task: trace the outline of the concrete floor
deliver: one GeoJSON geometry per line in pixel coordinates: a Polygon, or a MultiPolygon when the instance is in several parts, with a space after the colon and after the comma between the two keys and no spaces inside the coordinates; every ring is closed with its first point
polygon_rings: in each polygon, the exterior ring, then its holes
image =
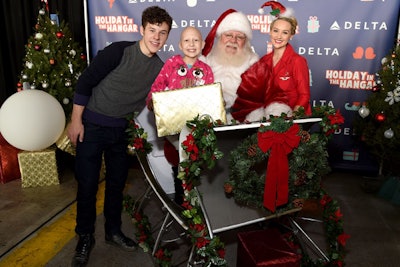
{"type": "MultiPolygon", "coordinates": [[[[60,185],[32,188],[21,188],[21,180],[14,180],[5,184],[0,184],[0,266],[41,266],[58,267],[69,266],[73,255],[76,242],[73,231],[74,224],[70,222],[53,238],[42,239],[33,252],[25,252],[27,243],[39,238],[41,232],[49,232],[47,228],[64,218],[74,207],[74,201],[76,189],[76,183],[73,177],[71,159],[65,157],[58,161],[65,162],[59,167],[60,185]],[[52,252],[42,257],[40,252],[50,246],[52,252]],[[44,259],[39,264],[33,259],[44,259]]],[[[323,185],[333,198],[339,201],[344,218],[344,226],[345,232],[351,235],[347,243],[348,252],[345,259],[346,266],[357,267],[391,267],[400,266],[400,206],[379,196],[376,191],[382,182],[366,178],[356,173],[343,172],[335,171],[323,179],[323,185]]],[[[152,257],[141,249],[134,252],[123,252],[104,243],[103,220],[102,214],[98,215],[96,237],[96,245],[91,254],[89,266],[138,266],[142,267],[155,266],[152,257]]],[[[125,192],[135,197],[139,197],[146,189],[144,178],[133,157],[133,162],[125,192]]],[[[232,231],[221,234],[221,239],[226,245],[226,256],[229,266],[236,266],[237,231],[232,231]]],[[[157,228],[164,213],[158,200],[154,195],[146,201],[145,210],[154,228],[157,228]]],[[[188,242],[183,240],[176,244],[171,244],[171,249],[173,253],[173,263],[177,266],[185,266],[184,262],[188,254],[188,242]]],[[[123,229],[126,235],[134,238],[135,230],[129,216],[123,213],[123,229]]],[[[170,235],[173,236],[180,231],[180,227],[172,225],[170,235]]]]}

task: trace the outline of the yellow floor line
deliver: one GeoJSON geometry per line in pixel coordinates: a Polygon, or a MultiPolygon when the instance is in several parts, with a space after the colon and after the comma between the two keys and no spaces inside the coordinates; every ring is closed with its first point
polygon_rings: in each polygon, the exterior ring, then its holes
{"type": "MultiPolygon", "coordinates": [[[[25,266],[34,267],[45,266],[47,262],[53,258],[71,239],[75,237],[75,231],[74,233],[76,214],[76,202],[61,217],[49,225],[43,227],[29,239],[20,246],[13,250],[0,261],[0,267],[21,267],[25,266]]],[[[104,195],[105,183],[104,181],[99,184],[99,190],[97,196],[97,201],[96,205],[97,209],[97,215],[103,212],[104,195]]]]}

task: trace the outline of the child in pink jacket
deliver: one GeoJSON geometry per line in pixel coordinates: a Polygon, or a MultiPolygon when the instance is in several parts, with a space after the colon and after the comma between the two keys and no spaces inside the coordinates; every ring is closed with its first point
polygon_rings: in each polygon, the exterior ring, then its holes
{"type": "MultiPolygon", "coordinates": [[[[214,76],[210,66],[197,58],[201,55],[201,53],[205,43],[199,30],[193,27],[187,27],[182,31],[179,46],[180,50],[183,52],[183,56],[179,55],[173,56],[166,61],[163,67],[152,85],[151,89],[146,100],[147,107],[153,111],[152,93],[156,92],[179,89],[204,85],[214,83],[214,76]]],[[[183,204],[183,194],[182,181],[177,178],[179,161],[179,155],[178,151],[179,147],[179,134],[165,137],[164,148],[164,153],[167,160],[172,166],[172,168],[174,175],[175,197],[175,202],[179,204],[183,204]]]]}

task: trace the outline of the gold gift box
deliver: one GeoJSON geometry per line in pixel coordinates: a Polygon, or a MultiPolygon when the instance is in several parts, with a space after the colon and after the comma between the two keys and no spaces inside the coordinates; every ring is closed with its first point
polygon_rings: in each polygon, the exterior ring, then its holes
{"type": "Polygon", "coordinates": [[[75,147],[70,140],[67,135],[67,129],[65,129],[59,138],[55,143],[57,147],[61,150],[66,152],[74,156],[75,156],[76,152],[75,147]]]}
{"type": "Polygon", "coordinates": [[[19,166],[21,174],[21,183],[23,188],[30,187],[44,186],[53,185],[59,185],[59,180],[55,154],[56,148],[50,147],[52,148],[44,149],[45,150],[30,152],[32,151],[23,151],[18,153],[19,166]]]}
{"type": "Polygon", "coordinates": [[[226,122],[226,114],[221,87],[221,83],[213,83],[213,84],[160,92],[156,92],[152,94],[153,106],[157,131],[157,135],[160,137],[168,135],[173,135],[179,133],[188,120],[192,120],[199,115],[210,115],[214,121],[220,120],[224,125],[226,122]]]}

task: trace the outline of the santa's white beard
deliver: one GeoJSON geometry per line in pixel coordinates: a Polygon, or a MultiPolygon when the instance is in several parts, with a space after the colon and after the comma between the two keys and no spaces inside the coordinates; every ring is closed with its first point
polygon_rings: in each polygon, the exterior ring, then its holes
{"type": "Polygon", "coordinates": [[[230,109],[234,103],[237,97],[236,93],[239,86],[241,82],[241,74],[247,70],[250,66],[258,60],[258,55],[253,52],[248,44],[247,44],[245,48],[238,53],[234,55],[226,53],[223,47],[217,42],[209,54],[206,58],[202,57],[200,59],[210,65],[213,71],[214,77],[215,82],[220,82],[222,86],[223,96],[225,103],[225,108],[230,109]]]}
{"type": "Polygon", "coordinates": [[[238,45],[234,43],[223,44],[222,42],[217,42],[217,43],[213,48],[210,53],[209,57],[212,57],[215,61],[218,64],[231,67],[237,67],[241,66],[247,62],[252,55],[253,53],[248,43],[240,50],[237,50],[237,53],[233,54],[227,53],[225,50],[225,46],[228,45],[238,48],[238,45]]]}

